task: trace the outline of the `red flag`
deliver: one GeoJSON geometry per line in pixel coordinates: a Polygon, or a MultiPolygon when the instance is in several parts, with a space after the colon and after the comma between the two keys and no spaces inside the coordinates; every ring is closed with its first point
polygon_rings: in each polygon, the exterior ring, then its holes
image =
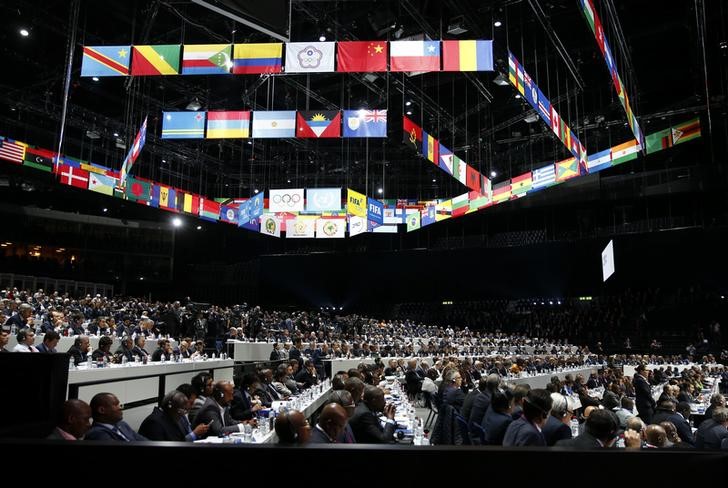
{"type": "Polygon", "coordinates": [[[80,188],[86,189],[88,188],[89,172],[85,170],[64,164],[60,164],[59,167],[60,180],[62,184],[64,184],[80,188]]]}
{"type": "Polygon", "coordinates": [[[337,48],[338,52],[337,57],[338,62],[337,71],[342,72],[378,72],[387,71],[386,61],[387,63],[388,46],[386,41],[350,41],[346,42],[338,42],[337,48]]]}
{"type": "Polygon", "coordinates": [[[481,182],[480,173],[471,166],[467,165],[466,169],[467,179],[466,178],[468,188],[475,191],[480,192],[481,190],[481,182]]]}

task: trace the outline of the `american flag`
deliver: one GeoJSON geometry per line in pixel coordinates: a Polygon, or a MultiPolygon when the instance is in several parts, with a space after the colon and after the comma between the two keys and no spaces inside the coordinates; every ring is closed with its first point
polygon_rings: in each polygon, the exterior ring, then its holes
{"type": "Polygon", "coordinates": [[[24,159],[26,147],[14,141],[6,140],[0,141],[0,159],[4,159],[16,163],[21,164],[24,159]]]}
{"type": "Polygon", "coordinates": [[[385,122],[386,124],[387,118],[387,110],[364,110],[363,113],[364,117],[364,121],[368,123],[372,122],[376,123],[381,122],[385,122]]]}

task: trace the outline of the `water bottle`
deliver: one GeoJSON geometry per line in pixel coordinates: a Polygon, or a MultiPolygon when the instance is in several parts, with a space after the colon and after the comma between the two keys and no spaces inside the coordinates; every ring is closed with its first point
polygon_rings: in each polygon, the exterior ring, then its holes
{"type": "Polygon", "coordinates": [[[414,439],[413,441],[414,445],[422,445],[423,437],[423,429],[421,423],[421,419],[416,417],[415,421],[414,432],[414,439]]]}
{"type": "Polygon", "coordinates": [[[69,371],[76,369],[75,366],[75,364],[73,356],[72,355],[69,359],[69,371]]]}
{"type": "Polygon", "coordinates": [[[248,443],[253,443],[252,427],[249,423],[244,425],[243,438],[243,442],[248,443]]]}
{"type": "Polygon", "coordinates": [[[573,439],[579,435],[579,424],[578,420],[575,416],[571,419],[570,423],[570,427],[573,439]]]}

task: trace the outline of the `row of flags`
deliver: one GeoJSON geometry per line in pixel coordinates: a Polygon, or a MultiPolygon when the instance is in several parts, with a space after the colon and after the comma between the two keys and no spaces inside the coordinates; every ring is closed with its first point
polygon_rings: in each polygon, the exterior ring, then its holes
{"type": "MultiPolygon", "coordinates": [[[[129,176],[124,189],[119,188],[120,172],[104,166],[62,155],[12,139],[0,136],[0,160],[55,174],[61,184],[135,202],[139,204],[196,217],[213,222],[223,222],[244,229],[280,237],[283,231],[287,237],[337,238],[365,233],[397,233],[397,225],[405,224],[408,232],[448,219],[455,218],[556,185],[580,175],[577,159],[573,157],[557,162],[552,162],[513,178],[467,192],[446,200],[421,201],[401,199],[377,200],[349,188],[344,197],[342,188],[270,189],[267,200],[262,192],[249,199],[233,198],[212,199],[167,185],[142,178],[129,176]]],[[[647,135],[645,139],[646,154],[649,154],[702,137],[699,117],[647,135]]],[[[638,158],[641,148],[635,139],[587,156],[588,173],[594,173],[638,158]]],[[[442,147],[436,139],[437,151],[442,154],[442,147]]]]}
{"type": "Polygon", "coordinates": [[[492,40],[411,40],[407,41],[360,41],[221,44],[83,46],[81,77],[179,75],[263,74],[270,73],[371,72],[493,71],[492,40]]]}
{"type": "Polygon", "coordinates": [[[632,110],[630,102],[615,63],[611,48],[603,30],[603,26],[597,11],[594,7],[592,0],[581,0],[582,10],[589,25],[592,31],[609,70],[612,81],[619,99],[626,113],[629,126],[636,140],[643,146],[643,134],[639,125],[636,117],[632,110]]]}
{"type": "Polygon", "coordinates": [[[554,106],[528,74],[522,65],[512,52],[508,50],[509,66],[509,81],[526,100],[550,128],[571,154],[576,158],[580,174],[586,174],[587,153],[585,147],[558,112],[554,106]]]}
{"type": "Polygon", "coordinates": [[[362,110],[324,111],[217,111],[199,112],[179,111],[163,112],[162,139],[187,139],[258,138],[378,138],[387,136],[387,110],[362,110]]]}

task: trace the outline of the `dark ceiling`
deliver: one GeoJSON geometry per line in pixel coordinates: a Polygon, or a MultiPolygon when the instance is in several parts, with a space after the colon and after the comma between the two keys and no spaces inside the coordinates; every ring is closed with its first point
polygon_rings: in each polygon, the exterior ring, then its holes
{"type": "MultiPolygon", "coordinates": [[[[126,150],[116,147],[115,131],[124,142],[132,138],[145,114],[150,116],[148,140],[135,170],[140,175],[213,197],[247,197],[256,189],[283,187],[349,186],[372,194],[383,185],[386,198],[442,198],[462,193],[465,189],[401,144],[401,117],[411,100],[412,118],[484,173],[497,172],[496,182],[538,166],[541,162],[567,157],[563,147],[540,121],[530,124],[523,120],[528,108],[511,87],[493,84],[496,73],[431,73],[410,77],[400,73],[381,73],[372,78],[357,74],[103,78],[97,82],[79,76],[81,45],[96,45],[273,41],[270,37],[189,1],[80,1],[64,153],[119,169],[126,150]],[[161,110],[182,110],[197,96],[205,109],[311,109],[388,108],[389,138],[367,140],[164,141],[159,138],[161,110]],[[96,141],[85,136],[91,127],[103,136],[96,141]]],[[[576,0],[428,1],[291,1],[290,40],[315,40],[324,33],[328,40],[391,39],[424,33],[434,39],[494,38],[496,65],[507,70],[506,49],[513,50],[592,153],[629,139],[625,115],[614,93],[607,70],[576,0]],[[449,35],[448,26],[459,18],[467,33],[449,35]]],[[[662,2],[596,0],[623,79],[643,128],[649,133],[706,112],[706,66],[711,106],[725,113],[726,71],[726,8],[723,2],[666,1],[662,2]],[[706,8],[704,26],[694,8],[706,8]]],[[[0,133],[48,149],[57,147],[70,27],[75,2],[7,0],[0,7],[5,26],[0,35],[3,76],[0,86],[0,133]],[[31,30],[27,38],[17,34],[22,26],[31,30]]],[[[263,16],[288,1],[267,2],[263,16]]]]}

